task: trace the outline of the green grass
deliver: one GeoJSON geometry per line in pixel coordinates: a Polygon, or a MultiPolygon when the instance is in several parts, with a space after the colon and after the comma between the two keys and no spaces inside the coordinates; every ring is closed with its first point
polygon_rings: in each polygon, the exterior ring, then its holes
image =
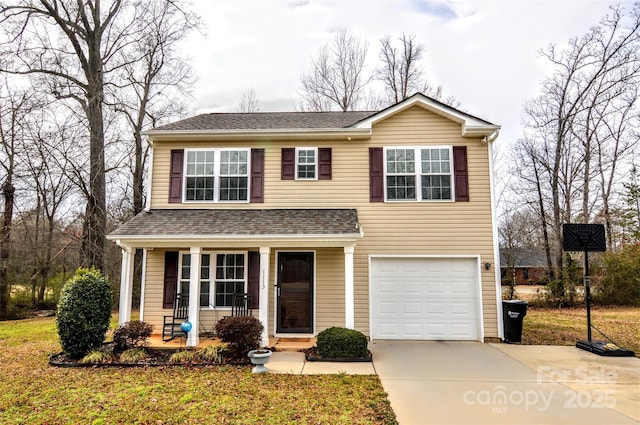
{"type": "Polygon", "coordinates": [[[276,424],[297,423],[320,424],[396,424],[396,419],[377,376],[324,375],[316,376],[268,374],[251,374],[251,367],[194,367],[118,368],[58,368],[47,365],[49,355],[59,352],[54,318],[0,322],[0,424],[105,424],[138,423],[143,424],[208,423],[235,424],[276,424]]]}
{"type": "MultiPolygon", "coordinates": [[[[587,340],[587,321],[585,308],[565,308],[561,309],[537,308],[529,306],[527,313],[524,319],[522,340],[523,344],[534,345],[574,345],[579,340],[587,340]]],[[[594,307],[591,312],[592,324],[614,341],[619,346],[635,351],[636,356],[640,356],[640,307],[594,307]]],[[[606,340],[597,331],[592,330],[592,340],[606,340]]]]}

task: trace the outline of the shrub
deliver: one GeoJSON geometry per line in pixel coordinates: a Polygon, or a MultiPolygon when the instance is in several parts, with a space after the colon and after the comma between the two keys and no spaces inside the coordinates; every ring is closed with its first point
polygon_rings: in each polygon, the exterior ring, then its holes
{"type": "Polygon", "coordinates": [[[217,322],[215,328],[216,333],[223,342],[227,343],[231,355],[235,357],[245,357],[249,351],[259,348],[261,337],[264,327],[257,318],[250,316],[244,316],[242,317],[226,317],[217,322]]]}
{"type": "Polygon", "coordinates": [[[604,265],[606,272],[598,284],[594,289],[594,301],[601,304],[626,305],[640,305],[640,243],[625,245],[620,252],[607,252],[604,257],[604,265]]]}
{"type": "Polygon", "coordinates": [[[367,357],[369,353],[368,350],[368,341],[365,335],[358,331],[350,329],[338,327],[332,327],[320,332],[317,337],[317,344],[318,354],[323,357],[332,358],[346,358],[367,357]]]}
{"type": "Polygon", "coordinates": [[[147,345],[148,339],[152,335],[153,326],[145,322],[137,320],[133,320],[124,324],[116,329],[113,334],[114,350],[118,352],[137,347],[143,347],[147,345]]]}
{"type": "Polygon", "coordinates": [[[56,322],[59,336],[63,351],[74,358],[80,358],[90,351],[99,347],[104,340],[105,334],[109,327],[111,312],[112,298],[111,287],[107,279],[96,269],[87,269],[79,268],[74,275],[65,285],[62,291],[56,314],[56,322]]]}
{"type": "Polygon", "coordinates": [[[92,350],[81,359],[79,363],[86,364],[101,363],[105,363],[109,362],[112,358],[112,353],[102,350],[92,350]]]}
{"type": "Polygon", "coordinates": [[[144,348],[137,347],[128,349],[120,354],[120,362],[125,363],[131,363],[131,364],[140,362],[146,358],[147,354],[144,348]]]}
{"type": "Polygon", "coordinates": [[[195,357],[200,360],[211,363],[222,363],[223,359],[227,352],[228,348],[226,345],[217,345],[215,346],[211,345],[202,348],[196,351],[195,357]]]}
{"type": "Polygon", "coordinates": [[[191,350],[182,350],[174,353],[173,353],[169,359],[170,364],[171,363],[189,363],[194,360],[195,356],[195,351],[191,350]]]}

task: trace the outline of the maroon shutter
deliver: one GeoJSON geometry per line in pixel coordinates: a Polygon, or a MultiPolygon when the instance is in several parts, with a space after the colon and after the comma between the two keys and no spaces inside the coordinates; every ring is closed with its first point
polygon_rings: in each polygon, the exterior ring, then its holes
{"type": "Polygon", "coordinates": [[[251,186],[250,203],[264,203],[264,157],[265,153],[264,149],[251,149],[251,186]]]}
{"type": "Polygon", "coordinates": [[[281,180],[295,180],[295,148],[282,148],[282,160],[281,158],[282,165],[281,180]]]}
{"type": "Polygon", "coordinates": [[[169,203],[182,203],[182,182],[183,168],[184,150],[171,150],[170,165],[169,197],[169,203]]]}
{"type": "Polygon", "coordinates": [[[332,180],[332,152],[331,148],[318,148],[318,166],[319,170],[318,177],[319,180],[332,180]]]}
{"type": "Polygon", "coordinates": [[[454,171],[455,187],[455,201],[459,202],[462,201],[469,201],[468,169],[467,160],[467,146],[454,146],[453,149],[454,171]]]}
{"type": "Polygon", "coordinates": [[[369,155],[370,189],[370,202],[384,202],[384,178],[383,155],[383,148],[369,148],[369,155]]]}
{"type": "Polygon", "coordinates": [[[260,256],[259,252],[251,251],[248,254],[248,289],[247,291],[251,298],[251,302],[250,309],[259,309],[260,279],[260,256]]]}
{"type": "Polygon", "coordinates": [[[172,309],[173,307],[177,292],[178,274],[178,252],[165,252],[164,282],[163,303],[163,308],[168,309],[172,309]]]}

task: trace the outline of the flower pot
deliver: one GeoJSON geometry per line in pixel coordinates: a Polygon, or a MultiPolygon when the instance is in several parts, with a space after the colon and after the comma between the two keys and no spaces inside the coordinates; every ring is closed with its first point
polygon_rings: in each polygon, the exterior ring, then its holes
{"type": "Polygon", "coordinates": [[[249,357],[251,361],[255,366],[252,370],[252,373],[259,373],[268,372],[268,368],[264,366],[269,360],[269,359],[272,354],[271,350],[262,349],[257,350],[253,350],[248,353],[248,357],[249,357]]]}

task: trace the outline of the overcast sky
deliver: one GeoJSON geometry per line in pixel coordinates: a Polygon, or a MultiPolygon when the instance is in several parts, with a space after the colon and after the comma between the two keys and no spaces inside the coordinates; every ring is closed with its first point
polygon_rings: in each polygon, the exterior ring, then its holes
{"type": "MultiPolygon", "coordinates": [[[[193,36],[189,42],[189,53],[198,78],[193,105],[194,113],[213,112],[236,112],[241,96],[251,88],[255,91],[262,111],[294,111],[299,99],[297,92],[301,76],[310,63],[311,58],[323,44],[332,41],[336,28],[345,27],[370,43],[368,63],[375,67],[378,56],[380,38],[386,34],[396,38],[404,32],[413,34],[426,49],[423,67],[430,84],[443,86],[445,93],[456,97],[468,112],[502,126],[500,141],[508,144],[519,137],[522,106],[526,100],[535,96],[540,82],[551,70],[537,52],[551,43],[564,44],[570,37],[581,35],[607,13],[612,2],[567,0],[559,1],[516,0],[486,1],[385,0],[194,0],[195,11],[202,16],[207,38],[193,36]]],[[[632,2],[624,2],[630,9],[632,2]]]]}

